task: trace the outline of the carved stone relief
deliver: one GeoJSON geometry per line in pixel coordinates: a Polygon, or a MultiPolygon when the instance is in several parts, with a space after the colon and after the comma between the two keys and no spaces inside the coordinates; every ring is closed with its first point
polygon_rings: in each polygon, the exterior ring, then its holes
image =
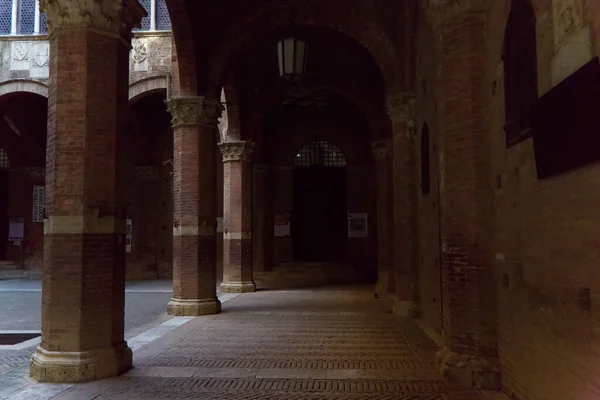
{"type": "Polygon", "coordinates": [[[11,71],[29,71],[30,75],[30,78],[49,78],[49,69],[48,67],[50,54],[49,53],[49,41],[11,41],[10,68],[11,71]]]}
{"type": "Polygon", "coordinates": [[[138,72],[143,72],[148,71],[149,67],[148,58],[148,47],[147,42],[145,38],[136,38],[132,40],[132,46],[131,55],[133,71],[138,72]]]}
{"type": "Polygon", "coordinates": [[[583,27],[583,17],[581,0],[553,0],[554,37],[556,46],[560,45],[563,40],[571,34],[583,27]]]}

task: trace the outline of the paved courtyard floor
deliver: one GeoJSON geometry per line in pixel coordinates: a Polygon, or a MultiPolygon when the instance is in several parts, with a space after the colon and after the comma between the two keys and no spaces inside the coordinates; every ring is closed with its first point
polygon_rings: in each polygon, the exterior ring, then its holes
{"type": "Polygon", "coordinates": [[[10,399],[114,400],[121,399],[324,399],[467,400],[504,398],[493,393],[451,391],[434,371],[433,360],[437,347],[413,320],[401,320],[388,313],[368,288],[350,287],[308,290],[264,291],[228,298],[220,315],[166,321],[174,326],[144,342],[134,343],[134,369],[121,377],[78,385],[34,385],[11,395],[10,399]]]}

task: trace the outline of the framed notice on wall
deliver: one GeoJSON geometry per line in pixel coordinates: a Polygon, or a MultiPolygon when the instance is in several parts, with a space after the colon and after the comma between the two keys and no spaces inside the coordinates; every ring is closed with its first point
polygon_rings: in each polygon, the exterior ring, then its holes
{"type": "Polygon", "coordinates": [[[290,218],[291,214],[288,212],[284,213],[279,213],[275,215],[274,222],[274,237],[285,237],[290,236],[291,229],[291,225],[290,218]]]}
{"type": "Polygon", "coordinates": [[[368,237],[368,222],[366,213],[348,213],[348,238],[364,238],[368,237]]]}
{"type": "Polygon", "coordinates": [[[43,222],[44,218],[45,197],[45,186],[35,185],[33,187],[33,196],[32,219],[32,223],[39,223],[43,222]]]}
{"type": "Polygon", "coordinates": [[[132,219],[128,218],[126,220],[126,233],[125,237],[126,243],[126,252],[129,253],[132,251],[132,219]]]}
{"type": "Polygon", "coordinates": [[[24,238],[24,218],[9,218],[8,236],[8,240],[14,244],[15,246],[19,246],[24,238]]]}

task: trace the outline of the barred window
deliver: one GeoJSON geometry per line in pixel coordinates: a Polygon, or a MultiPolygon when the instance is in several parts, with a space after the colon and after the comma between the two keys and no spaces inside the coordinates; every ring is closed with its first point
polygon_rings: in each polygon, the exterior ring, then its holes
{"type": "Polygon", "coordinates": [[[8,156],[8,154],[2,149],[0,149],[0,169],[9,169],[10,167],[10,162],[8,156]]]}
{"type": "Polygon", "coordinates": [[[156,4],[157,8],[156,13],[156,30],[171,30],[171,22],[165,0],[156,0],[156,4]]]}
{"type": "Polygon", "coordinates": [[[34,33],[36,0],[19,0],[18,28],[17,33],[23,35],[30,35],[34,33]]]}
{"type": "Polygon", "coordinates": [[[41,13],[40,16],[40,33],[43,34],[47,34],[47,21],[45,13],[41,13]]]}
{"type": "Polygon", "coordinates": [[[297,154],[294,161],[294,166],[302,168],[317,166],[332,167],[342,167],[346,166],[345,156],[337,146],[329,142],[323,141],[316,141],[303,146],[297,154]]]}
{"type": "Polygon", "coordinates": [[[12,0],[0,0],[0,35],[8,35],[11,33],[12,17],[12,0]]]}
{"type": "Polygon", "coordinates": [[[133,30],[138,31],[149,31],[151,28],[151,0],[139,0],[140,5],[141,4],[148,14],[149,15],[141,19],[141,30],[140,28],[136,28],[133,30]]]}

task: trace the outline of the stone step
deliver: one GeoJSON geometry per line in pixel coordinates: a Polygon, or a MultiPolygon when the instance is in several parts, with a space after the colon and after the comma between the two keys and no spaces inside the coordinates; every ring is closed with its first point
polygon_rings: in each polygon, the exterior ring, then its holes
{"type": "Polygon", "coordinates": [[[15,270],[19,269],[19,268],[18,264],[13,261],[0,261],[0,270],[15,270]]]}
{"type": "Polygon", "coordinates": [[[4,270],[0,269],[0,280],[23,279],[32,279],[37,280],[42,278],[42,274],[41,270],[25,270],[21,269],[9,270],[4,270]]]}

